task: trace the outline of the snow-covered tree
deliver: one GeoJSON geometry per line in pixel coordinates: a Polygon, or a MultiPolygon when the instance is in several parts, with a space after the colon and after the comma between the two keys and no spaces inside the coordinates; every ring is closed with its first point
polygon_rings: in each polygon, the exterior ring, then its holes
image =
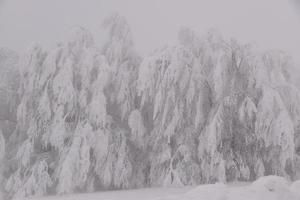
{"type": "Polygon", "coordinates": [[[300,176],[300,94],[296,84],[295,69],[289,56],[280,51],[259,52],[249,45],[240,44],[235,40],[224,39],[215,29],[200,37],[187,27],[179,31],[179,45],[159,49],[141,60],[135,50],[130,28],[124,18],[116,14],[106,19],[102,26],[102,43],[96,44],[90,32],[80,27],[73,31],[69,40],[58,45],[53,50],[45,51],[40,45],[34,44],[20,62],[20,84],[18,88],[20,101],[15,113],[17,121],[14,133],[0,135],[0,156],[5,143],[5,159],[8,160],[4,168],[5,189],[8,197],[20,197],[53,193],[58,194],[105,189],[117,189],[163,185],[190,185],[202,183],[222,182],[239,180],[246,181],[253,180],[264,175],[276,174],[291,178],[300,176]]]}
{"type": "Polygon", "coordinates": [[[107,40],[101,45],[103,53],[107,59],[112,71],[111,82],[109,89],[110,90],[109,99],[112,103],[118,105],[119,111],[116,113],[122,120],[127,119],[130,113],[135,107],[135,98],[136,92],[135,92],[137,76],[138,72],[138,67],[140,59],[136,52],[134,48],[134,44],[131,31],[127,23],[125,18],[117,14],[114,14],[104,20],[102,29],[103,35],[107,35],[107,40]]]}
{"type": "MultiPolygon", "coordinates": [[[[20,147],[10,157],[15,161],[9,165],[11,175],[7,179],[6,189],[9,197],[16,196],[41,195],[53,191],[60,193],[67,193],[89,189],[98,189],[104,187],[128,188],[138,184],[131,182],[133,172],[131,151],[135,151],[130,143],[137,139],[139,143],[142,139],[137,137],[129,138],[128,133],[132,131],[132,135],[142,135],[142,131],[137,134],[136,129],[130,129],[127,124],[128,116],[134,107],[135,95],[135,81],[137,77],[138,57],[134,52],[130,37],[128,35],[129,27],[121,16],[114,22],[105,21],[104,29],[110,30],[113,25],[117,30],[113,39],[108,40],[105,48],[98,48],[94,42],[90,33],[86,30],[80,27],[73,31],[69,41],[59,45],[52,51],[46,52],[38,45],[33,45],[23,59],[21,70],[21,84],[20,89],[21,101],[19,105],[17,115],[18,121],[17,128],[11,140],[20,147]],[[117,51],[115,45],[121,44],[122,51],[129,53],[115,54],[108,54],[109,51],[117,51]],[[102,169],[107,169],[104,175],[102,169]],[[43,177],[43,183],[39,178],[43,177]]],[[[138,166],[135,170],[142,170],[138,166]]]]}

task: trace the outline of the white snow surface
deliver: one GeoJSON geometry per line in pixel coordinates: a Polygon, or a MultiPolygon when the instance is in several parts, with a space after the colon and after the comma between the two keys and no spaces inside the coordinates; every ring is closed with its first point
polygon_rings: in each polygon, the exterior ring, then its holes
{"type": "Polygon", "coordinates": [[[151,188],[131,190],[113,191],[108,191],[96,193],[54,196],[26,198],[29,200],[94,200],[98,199],[105,200],[141,200],[139,199],[148,200],[300,200],[300,194],[298,190],[300,189],[299,180],[293,183],[289,183],[285,178],[276,176],[266,176],[260,178],[252,183],[238,182],[226,184],[220,183],[186,187],[171,187],[151,188]]]}

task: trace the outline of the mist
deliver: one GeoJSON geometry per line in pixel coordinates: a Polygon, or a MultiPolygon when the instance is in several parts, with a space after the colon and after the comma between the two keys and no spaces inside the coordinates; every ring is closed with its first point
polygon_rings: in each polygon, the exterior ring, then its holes
{"type": "Polygon", "coordinates": [[[129,0],[125,1],[119,0],[90,0],[86,1],[82,0],[54,0],[50,1],[30,0],[25,1],[19,0],[10,0],[1,5],[0,22],[0,44],[18,51],[24,51],[29,44],[34,41],[40,43],[47,48],[56,43],[66,38],[73,26],[82,26],[91,30],[97,39],[97,34],[99,34],[100,24],[104,17],[115,11],[126,17],[131,27],[136,43],[137,49],[147,55],[157,47],[176,43],[178,30],[183,26],[189,27],[202,34],[206,32],[211,28],[215,28],[221,32],[226,36],[236,38],[242,42],[253,42],[265,49],[281,49],[290,53],[298,60],[300,49],[300,37],[300,18],[296,11],[295,6],[298,2],[291,3],[291,1],[279,0],[255,0],[251,1],[239,0],[220,1],[216,0],[190,0],[186,1],[180,0],[149,1],[145,0],[129,0]]]}

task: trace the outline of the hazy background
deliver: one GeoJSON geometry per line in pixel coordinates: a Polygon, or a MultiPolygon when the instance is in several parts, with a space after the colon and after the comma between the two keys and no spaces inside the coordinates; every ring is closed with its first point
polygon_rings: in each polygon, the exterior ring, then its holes
{"type": "Polygon", "coordinates": [[[300,64],[300,4],[299,0],[0,0],[0,47],[8,47],[20,52],[24,51],[29,44],[36,40],[48,49],[58,42],[64,40],[68,35],[73,26],[83,26],[91,30],[95,36],[99,35],[100,24],[104,17],[115,11],[126,17],[132,29],[137,49],[144,55],[159,47],[176,42],[178,29],[182,26],[188,26],[195,30],[201,34],[212,28],[216,28],[226,36],[232,36],[243,42],[255,42],[260,48],[269,49],[281,49],[291,53],[300,64]]]}

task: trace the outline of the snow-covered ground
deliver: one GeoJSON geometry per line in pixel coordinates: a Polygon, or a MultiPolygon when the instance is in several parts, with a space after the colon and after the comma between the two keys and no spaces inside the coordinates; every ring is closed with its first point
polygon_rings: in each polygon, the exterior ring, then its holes
{"type": "Polygon", "coordinates": [[[149,200],[161,198],[168,197],[171,195],[179,196],[186,193],[192,189],[194,188],[192,187],[184,187],[180,188],[149,188],[141,189],[129,190],[109,191],[93,193],[83,194],[68,195],[56,196],[51,196],[39,198],[40,197],[29,198],[32,200],[141,200],[141,199],[145,200],[149,200]]]}
{"type": "Polygon", "coordinates": [[[290,183],[281,177],[271,176],[267,176],[259,179],[251,184],[243,183],[237,183],[225,185],[221,183],[206,185],[201,185],[197,187],[167,188],[155,188],[120,191],[111,191],[95,193],[58,196],[52,196],[40,198],[36,197],[30,199],[33,200],[142,200],[140,199],[147,200],[300,200],[300,181],[290,183]]]}
{"type": "Polygon", "coordinates": [[[263,177],[259,179],[251,184],[243,184],[227,185],[219,183],[217,184],[206,185],[200,186],[182,195],[175,197],[159,198],[159,200],[300,200],[300,195],[298,192],[300,189],[299,181],[291,184],[289,184],[283,177],[269,176],[267,177],[263,177]]]}

